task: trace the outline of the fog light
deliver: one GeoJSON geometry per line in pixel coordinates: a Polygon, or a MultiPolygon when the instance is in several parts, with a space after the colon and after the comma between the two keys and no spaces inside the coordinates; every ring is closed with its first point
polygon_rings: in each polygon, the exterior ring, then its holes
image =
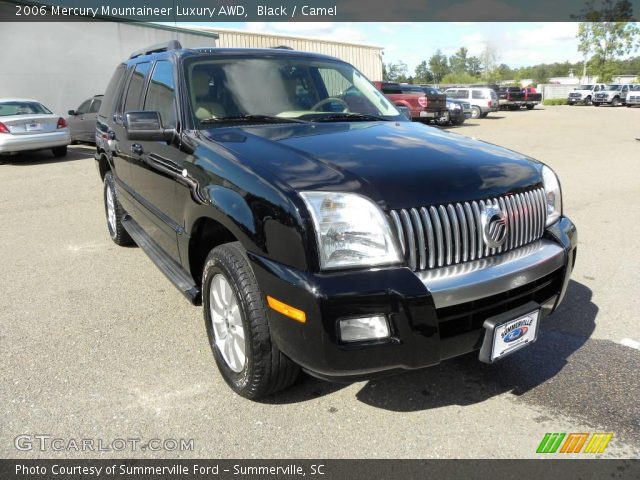
{"type": "Polygon", "coordinates": [[[387,338],[390,336],[389,327],[386,316],[381,315],[367,317],[349,318],[343,319],[339,321],[340,337],[341,341],[346,342],[359,342],[387,338]]]}

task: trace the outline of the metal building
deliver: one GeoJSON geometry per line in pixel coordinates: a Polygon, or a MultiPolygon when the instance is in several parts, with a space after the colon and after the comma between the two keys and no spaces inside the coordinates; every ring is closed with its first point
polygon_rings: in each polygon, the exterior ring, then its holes
{"type": "Polygon", "coordinates": [[[170,41],[177,38],[184,47],[215,46],[216,33],[145,23],[90,21],[84,22],[41,22],[35,23],[5,22],[0,25],[0,44],[8,47],[0,49],[0,97],[35,98],[58,114],[65,114],[68,110],[77,108],[82,101],[94,95],[103,93],[117,65],[129,57],[131,53],[147,46],[170,41]]]}
{"type": "Polygon", "coordinates": [[[383,47],[373,45],[353,43],[346,41],[335,41],[310,37],[276,34],[257,31],[251,31],[222,28],[212,28],[199,26],[190,28],[210,32],[214,32],[219,36],[216,45],[220,47],[260,48],[272,48],[278,46],[287,46],[297,50],[325,54],[339,58],[355,66],[371,81],[379,81],[383,79],[383,62],[382,57],[383,47]]]}

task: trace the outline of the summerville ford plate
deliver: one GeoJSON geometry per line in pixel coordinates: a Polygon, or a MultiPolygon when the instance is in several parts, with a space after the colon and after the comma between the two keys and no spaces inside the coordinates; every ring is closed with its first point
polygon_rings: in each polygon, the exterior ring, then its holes
{"type": "Polygon", "coordinates": [[[496,361],[533,343],[537,338],[540,309],[539,305],[530,302],[521,308],[487,319],[484,323],[485,335],[480,354],[480,360],[489,363],[496,361]]]}

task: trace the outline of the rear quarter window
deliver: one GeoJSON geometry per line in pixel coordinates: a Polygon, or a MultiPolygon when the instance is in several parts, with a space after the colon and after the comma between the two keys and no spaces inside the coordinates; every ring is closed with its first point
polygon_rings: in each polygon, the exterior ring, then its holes
{"type": "Polygon", "coordinates": [[[150,69],[150,62],[144,62],[136,65],[135,69],[131,77],[127,90],[123,113],[137,110],[140,106],[140,102],[145,83],[146,76],[150,69]]]}
{"type": "Polygon", "coordinates": [[[107,87],[99,109],[99,116],[105,118],[114,112],[115,106],[118,98],[121,92],[126,70],[125,64],[121,64],[117,68],[112,77],[107,87]]]}

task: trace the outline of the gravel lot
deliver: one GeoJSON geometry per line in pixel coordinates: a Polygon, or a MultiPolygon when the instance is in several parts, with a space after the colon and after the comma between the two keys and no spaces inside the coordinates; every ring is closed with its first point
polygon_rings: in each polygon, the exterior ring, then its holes
{"type": "Polygon", "coordinates": [[[75,147],[65,161],[54,161],[49,152],[10,158],[0,169],[0,238],[2,265],[0,272],[0,457],[216,457],[220,458],[355,457],[532,457],[545,432],[614,432],[606,457],[640,456],[640,351],[621,344],[624,339],[640,341],[640,256],[635,239],[640,238],[640,135],[640,109],[577,107],[540,107],[532,111],[494,113],[484,120],[474,120],[452,131],[512,148],[548,163],[561,175],[565,211],[579,227],[578,263],[566,299],[558,312],[544,323],[538,343],[495,366],[480,365],[473,354],[439,366],[378,381],[339,386],[306,377],[293,389],[258,404],[233,395],[217,372],[207,342],[201,310],[188,303],[138,248],[118,248],[108,238],[102,203],[101,185],[89,147],[75,147]],[[95,452],[16,451],[13,438],[21,434],[45,434],[65,439],[101,439],[107,444],[116,439],[193,439],[193,451],[153,452],[148,450],[95,452]]]}

